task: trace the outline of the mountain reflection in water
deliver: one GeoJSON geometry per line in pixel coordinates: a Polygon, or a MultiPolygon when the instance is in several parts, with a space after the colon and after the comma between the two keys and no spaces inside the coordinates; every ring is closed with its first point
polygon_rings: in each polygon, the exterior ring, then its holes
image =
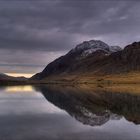
{"type": "Polygon", "coordinates": [[[98,126],[102,125],[111,120],[119,120],[123,117],[129,121],[134,123],[136,124],[140,124],[140,96],[138,94],[134,94],[117,92],[107,91],[103,89],[105,88],[97,88],[99,89],[93,88],[89,88],[89,89],[70,86],[36,86],[35,89],[41,91],[43,95],[44,95],[46,99],[58,107],[64,110],[77,120],[83,123],[84,124],[92,126],[98,126]]]}
{"type": "Polygon", "coordinates": [[[54,85],[56,86],[48,85],[41,85],[39,86],[6,86],[0,88],[0,140],[94,140],[139,140],[140,136],[140,118],[140,109],[140,96],[139,91],[140,87],[135,85],[130,88],[130,84],[128,87],[121,86],[108,88],[100,86],[101,87],[91,87],[86,85],[66,86],[54,85]]]}

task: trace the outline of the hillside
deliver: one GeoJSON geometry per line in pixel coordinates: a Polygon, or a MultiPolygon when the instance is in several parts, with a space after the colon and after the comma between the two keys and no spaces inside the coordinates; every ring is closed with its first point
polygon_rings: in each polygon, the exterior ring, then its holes
{"type": "MultiPolygon", "coordinates": [[[[90,40],[92,41],[87,41],[80,44],[70,51],[65,55],[55,60],[51,63],[47,65],[45,69],[41,72],[35,75],[30,79],[33,80],[39,81],[37,80],[45,81],[50,80],[54,81],[59,81],[60,79],[66,81],[81,81],[81,79],[90,79],[94,80],[94,79],[103,81],[99,78],[105,78],[109,75],[113,76],[112,77],[117,75],[121,76],[125,75],[127,77],[126,75],[132,76],[131,73],[133,73],[133,77],[134,76],[136,72],[138,76],[140,68],[140,42],[135,42],[127,46],[123,49],[119,47],[115,46],[110,46],[103,42],[98,40],[90,40]]],[[[86,80],[84,81],[88,81],[90,80],[86,80]]]]}
{"type": "Polygon", "coordinates": [[[27,80],[27,78],[23,77],[15,77],[11,76],[1,73],[0,74],[0,83],[1,85],[5,84],[3,85],[8,84],[15,84],[13,83],[18,84],[20,84],[21,82],[21,84],[26,82],[27,80]]]}

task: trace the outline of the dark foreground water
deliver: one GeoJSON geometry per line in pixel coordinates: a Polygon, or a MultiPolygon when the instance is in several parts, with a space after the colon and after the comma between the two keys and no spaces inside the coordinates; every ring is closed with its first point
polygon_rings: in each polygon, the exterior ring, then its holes
{"type": "Polygon", "coordinates": [[[93,91],[85,90],[73,87],[57,87],[39,86],[35,87],[27,86],[16,86],[12,87],[4,87],[0,88],[0,140],[140,140],[140,95],[133,95],[125,93],[115,93],[103,91],[93,91]]]}

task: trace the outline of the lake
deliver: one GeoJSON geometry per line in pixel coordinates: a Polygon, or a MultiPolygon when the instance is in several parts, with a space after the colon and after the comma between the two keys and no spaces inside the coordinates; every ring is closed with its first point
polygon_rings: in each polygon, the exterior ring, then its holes
{"type": "Polygon", "coordinates": [[[0,140],[140,140],[140,94],[136,93],[131,93],[125,90],[122,92],[111,90],[112,91],[106,90],[101,86],[97,88],[99,89],[92,88],[69,86],[53,86],[45,85],[41,86],[40,85],[36,86],[6,86],[0,88],[0,140]]]}

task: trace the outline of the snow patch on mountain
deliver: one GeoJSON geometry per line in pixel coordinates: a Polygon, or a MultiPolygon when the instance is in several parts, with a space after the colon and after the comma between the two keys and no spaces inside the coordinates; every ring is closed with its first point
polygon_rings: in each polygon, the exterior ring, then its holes
{"type": "Polygon", "coordinates": [[[122,49],[118,46],[110,46],[107,44],[99,40],[92,40],[88,41],[85,41],[82,43],[78,45],[68,53],[81,53],[81,56],[87,56],[97,51],[103,51],[107,54],[110,54],[114,52],[120,51],[122,49]]]}
{"type": "Polygon", "coordinates": [[[121,47],[117,46],[110,46],[109,48],[110,52],[114,53],[113,52],[121,51],[123,49],[121,47]]]}

